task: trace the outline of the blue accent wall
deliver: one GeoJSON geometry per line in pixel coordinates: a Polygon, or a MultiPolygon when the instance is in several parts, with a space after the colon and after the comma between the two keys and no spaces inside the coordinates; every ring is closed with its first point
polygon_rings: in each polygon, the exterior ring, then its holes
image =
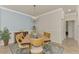
{"type": "MultiPolygon", "coordinates": [[[[9,43],[13,43],[15,40],[14,33],[20,31],[29,31],[30,32],[32,30],[33,22],[32,18],[29,16],[24,15],[13,12],[5,10],[2,10],[1,8],[0,13],[0,27],[2,31],[4,27],[7,27],[9,30],[11,34],[11,40],[10,38],[9,43]]],[[[0,41],[0,45],[3,45],[3,41],[0,41]],[[2,42],[2,43],[1,44],[1,42],[2,42]]]]}
{"type": "Polygon", "coordinates": [[[27,16],[16,13],[9,11],[5,10],[1,10],[1,28],[2,30],[5,26],[6,27],[12,32],[21,31],[22,30],[26,30],[30,31],[32,27],[33,24],[32,19],[30,16],[27,16]]]}

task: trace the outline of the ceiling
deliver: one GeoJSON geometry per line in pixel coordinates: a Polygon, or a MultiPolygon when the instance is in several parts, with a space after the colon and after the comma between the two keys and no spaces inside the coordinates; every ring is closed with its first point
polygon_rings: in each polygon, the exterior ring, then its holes
{"type": "Polygon", "coordinates": [[[54,10],[58,8],[63,8],[63,9],[65,13],[74,12],[76,11],[76,7],[78,6],[74,5],[36,5],[35,9],[34,6],[35,5],[2,5],[2,7],[4,7],[17,11],[27,14],[34,16],[38,16],[50,11],[54,10]]]}

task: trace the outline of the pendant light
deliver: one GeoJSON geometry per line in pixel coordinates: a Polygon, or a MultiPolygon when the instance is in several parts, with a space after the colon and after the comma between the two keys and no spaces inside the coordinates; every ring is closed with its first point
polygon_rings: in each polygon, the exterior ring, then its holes
{"type": "MultiPolygon", "coordinates": [[[[33,30],[37,31],[36,30],[36,19],[34,17],[33,21],[34,25],[33,26],[33,30]]],[[[36,12],[36,5],[33,5],[33,13],[35,16],[36,12]]]]}

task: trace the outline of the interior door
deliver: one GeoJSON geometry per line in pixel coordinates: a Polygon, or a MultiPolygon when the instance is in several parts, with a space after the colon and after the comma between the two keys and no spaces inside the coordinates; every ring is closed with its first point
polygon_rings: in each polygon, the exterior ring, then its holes
{"type": "Polygon", "coordinates": [[[70,38],[74,38],[74,21],[68,21],[68,37],[70,38]]]}

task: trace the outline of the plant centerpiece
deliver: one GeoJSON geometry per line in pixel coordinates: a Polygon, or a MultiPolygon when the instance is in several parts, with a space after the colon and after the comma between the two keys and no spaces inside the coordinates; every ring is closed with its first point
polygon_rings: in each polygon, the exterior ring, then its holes
{"type": "Polygon", "coordinates": [[[1,40],[3,40],[4,44],[4,46],[7,46],[10,38],[10,34],[8,29],[5,27],[4,28],[2,32],[1,30],[1,40]]]}
{"type": "Polygon", "coordinates": [[[32,28],[31,37],[35,38],[37,34],[36,29],[36,27],[34,25],[32,28]]]}

